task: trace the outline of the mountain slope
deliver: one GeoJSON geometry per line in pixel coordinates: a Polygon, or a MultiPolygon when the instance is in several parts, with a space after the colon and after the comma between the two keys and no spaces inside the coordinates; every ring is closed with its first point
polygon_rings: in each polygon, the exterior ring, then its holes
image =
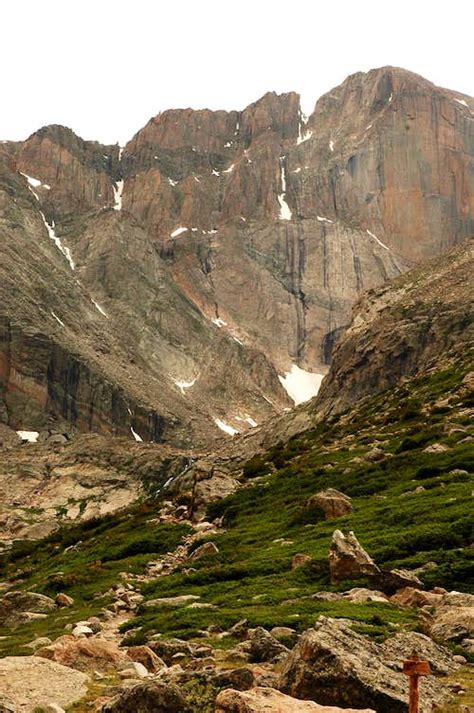
{"type": "Polygon", "coordinates": [[[351,308],[363,291],[380,285],[473,233],[474,118],[471,98],[440,88],[409,72],[390,67],[354,75],[319,100],[310,118],[301,115],[298,94],[268,94],[241,112],[170,110],[150,120],[123,149],[80,139],[69,129],[54,125],[43,128],[23,142],[1,142],[1,275],[2,357],[0,405],[1,420],[16,429],[39,430],[46,427],[127,434],[187,447],[212,441],[223,427],[228,433],[244,431],[292,405],[277,377],[290,373],[297,379],[296,366],[321,374],[326,373],[334,342],[349,323],[351,308]]]}

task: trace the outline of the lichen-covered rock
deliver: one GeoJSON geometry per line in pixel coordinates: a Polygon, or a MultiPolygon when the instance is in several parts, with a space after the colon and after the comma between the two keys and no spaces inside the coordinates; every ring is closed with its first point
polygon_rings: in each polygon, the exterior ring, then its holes
{"type": "Polygon", "coordinates": [[[102,713],[147,713],[187,713],[189,709],[183,696],[179,689],[173,685],[154,681],[140,684],[131,688],[118,696],[111,701],[102,706],[102,713]]]}
{"type": "Polygon", "coordinates": [[[273,661],[278,658],[279,659],[283,656],[288,653],[288,648],[282,644],[267,631],[262,626],[248,631],[247,639],[243,642],[237,645],[236,649],[249,655],[249,660],[256,663],[269,661],[273,661]]]}
{"type": "Polygon", "coordinates": [[[261,688],[257,687],[244,692],[230,689],[223,691],[217,695],[215,713],[334,713],[376,713],[371,709],[342,708],[322,705],[308,700],[298,700],[279,691],[268,687],[261,688]]]}
{"type": "Polygon", "coordinates": [[[56,609],[54,600],[42,594],[31,592],[14,591],[6,593],[0,601],[0,625],[7,627],[14,627],[31,619],[30,614],[37,615],[43,615],[48,614],[56,609]]]}
{"type": "Polygon", "coordinates": [[[34,656],[20,656],[0,658],[0,690],[2,695],[13,702],[15,712],[24,710],[29,711],[45,707],[50,703],[54,703],[62,707],[66,707],[83,697],[87,691],[87,686],[90,680],[86,674],[63,665],[34,656]]]}
{"type": "MultiPolygon", "coordinates": [[[[392,665],[391,657],[396,648],[404,656],[404,648],[398,640],[392,647],[387,643],[387,655],[381,646],[357,633],[344,621],[320,617],[314,627],[303,634],[285,662],[279,684],[282,691],[298,698],[307,698],[326,705],[372,707],[379,713],[406,713],[408,692],[407,677],[400,672],[398,661],[395,669],[392,665]]],[[[433,702],[438,703],[449,696],[448,691],[431,679],[422,682],[421,713],[431,713],[433,702]]]]}
{"type": "Polygon", "coordinates": [[[98,638],[78,638],[67,634],[56,639],[53,643],[38,649],[35,655],[81,671],[107,671],[115,668],[130,661],[124,650],[119,648],[116,643],[98,638]]]}

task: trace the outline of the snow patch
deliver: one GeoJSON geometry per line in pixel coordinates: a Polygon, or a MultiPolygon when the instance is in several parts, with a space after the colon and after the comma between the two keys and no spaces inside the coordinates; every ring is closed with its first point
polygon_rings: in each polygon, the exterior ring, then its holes
{"type": "Polygon", "coordinates": [[[124,184],[124,180],[119,180],[113,185],[114,197],[114,210],[118,211],[122,211],[122,196],[124,184]]]}
{"type": "Polygon", "coordinates": [[[376,236],[369,230],[367,229],[366,231],[368,235],[374,239],[381,247],[387,250],[389,250],[391,249],[387,246],[376,236]]]}
{"type": "Polygon", "coordinates": [[[389,99],[388,98],[388,103],[391,103],[393,98],[393,93],[391,93],[389,99]]]}
{"type": "Polygon", "coordinates": [[[178,228],[173,231],[170,235],[171,238],[173,238],[177,237],[185,232],[189,231],[187,227],[179,226],[178,228]]]}
{"type": "Polygon", "coordinates": [[[293,364],[290,371],[283,376],[278,377],[283,387],[296,405],[307,401],[317,395],[324,375],[322,374],[308,372],[293,364]]]}
{"type": "Polygon", "coordinates": [[[56,234],[54,229],[55,225],[54,220],[50,225],[46,220],[44,213],[40,211],[41,216],[44,224],[48,233],[49,238],[54,242],[57,247],[67,260],[72,271],[76,270],[75,269],[75,264],[72,258],[71,252],[69,248],[63,245],[60,239],[56,234]]]}
{"type": "Polygon", "coordinates": [[[235,164],[231,164],[231,166],[223,171],[223,173],[227,174],[232,172],[235,166],[235,164]]]}
{"type": "Polygon", "coordinates": [[[220,172],[216,171],[214,168],[212,171],[212,175],[218,176],[218,177],[220,176],[220,172]]]}
{"type": "Polygon", "coordinates": [[[120,146],[119,145],[118,160],[121,161],[124,149],[124,147],[120,146]]]}
{"type": "Polygon", "coordinates": [[[198,183],[200,183],[201,182],[199,178],[195,176],[194,175],[194,180],[198,183]]]}
{"type": "Polygon", "coordinates": [[[286,177],[284,163],[283,164],[284,157],[280,157],[280,172],[282,193],[278,195],[278,200],[280,207],[279,220],[291,220],[292,216],[292,213],[286,201],[286,177]]]}
{"type": "Polygon", "coordinates": [[[217,326],[220,328],[224,326],[227,326],[227,323],[222,319],[218,317],[215,318],[211,320],[217,326]]]}
{"type": "Polygon", "coordinates": [[[334,221],[331,220],[321,216],[317,215],[317,220],[320,222],[326,222],[332,224],[334,221]]]}
{"type": "Polygon", "coordinates": [[[101,306],[91,297],[91,300],[94,305],[99,312],[104,316],[108,318],[108,316],[101,306]]]}
{"type": "Polygon", "coordinates": [[[30,443],[36,443],[39,436],[39,432],[33,431],[29,431],[19,430],[15,432],[20,436],[20,438],[24,441],[26,441],[30,443]]]}
{"type": "Polygon", "coordinates": [[[189,381],[183,380],[179,380],[173,379],[174,384],[179,388],[183,396],[184,394],[185,396],[185,390],[192,387],[195,383],[197,379],[195,377],[194,379],[189,381]]]}
{"type": "Polygon", "coordinates": [[[220,419],[214,419],[215,424],[223,431],[228,434],[228,435],[233,436],[239,433],[239,431],[231,426],[220,419]]]}
{"type": "Polygon", "coordinates": [[[329,148],[331,152],[334,152],[334,142],[332,139],[329,143],[329,148]]]}
{"type": "Polygon", "coordinates": [[[29,185],[33,188],[36,188],[41,186],[42,184],[41,180],[37,179],[34,178],[20,171],[19,173],[24,176],[27,180],[29,185]]]}
{"type": "Polygon", "coordinates": [[[51,314],[56,321],[63,327],[65,326],[64,322],[52,311],[51,310],[51,314]]]}
{"type": "Polygon", "coordinates": [[[313,132],[309,130],[305,130],[303,134],[301,126],[302,128],[301,122],[299,126],[299,131],[296,144],[299,145],[305,142],[311,138],[313,134],[313,132]]]}
{"type": "Polygon", "coordinates": [[[236,416],[236,420],[241,422],[245,422],[253,428],[258,426],[258,423],[251,417],[247,414],[244,416],[236,416]]]}
{"type": "Polygon", "coordinates": [[[168,177],[168,181],[170,185],[174,187],[175,186],[177,185],[177,181],[175,181],[172,179],[168,177]]]}
{"type": "Polygon", "coordinates": [[[232,146],[232,142],[230,141],[229,141],[225,143],[224,147],[227,148],[231,147],[232,146]]]}
{"type": "Polygon", "coordinates": [[[297,168],[293,170],[294,171],[292,172],[297,174],[301,172],[301,167],[297,167],[297,168]]]}
{"type": "Polygon", "coordinates": [[[465,100],[456,99],[455,97],[455,101],[464,106],[468,108],[470,108],[465,100]]]}
{"type": "Polygon", "coordinates": [[[134,431],[132,425],[130,429],[135,441],[139,442],[143,442],[143,440],[138,433],[134,431]]]}

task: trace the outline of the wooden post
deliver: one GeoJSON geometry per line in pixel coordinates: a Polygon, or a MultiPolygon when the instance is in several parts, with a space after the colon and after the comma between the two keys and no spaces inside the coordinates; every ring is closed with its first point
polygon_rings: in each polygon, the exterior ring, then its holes
{"type": "Polygon", "coordinates": [[[411,658],[405,661],[403,665],[403,673],[410,677],[409,692],[409,713],[419,713],[419,690],[418,685],[420,676],[425,676],[431,674],[429,662],[425,661],[420,661],[418,656],[414,653],[411,658]]]}

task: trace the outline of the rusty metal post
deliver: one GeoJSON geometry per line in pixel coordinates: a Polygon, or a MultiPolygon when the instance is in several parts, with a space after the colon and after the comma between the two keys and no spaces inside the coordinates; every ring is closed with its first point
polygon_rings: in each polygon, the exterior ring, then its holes
{"type": "Polygon", "coordinates": [[[418,656],[414,653],[411,658],[405,661],[403,665],[403,673],[408,676],[410,680],[409,685],[409,713],[419,713],[419,677],[431,674],[429,662],[425,661],[420,661],[418,656]]]}

